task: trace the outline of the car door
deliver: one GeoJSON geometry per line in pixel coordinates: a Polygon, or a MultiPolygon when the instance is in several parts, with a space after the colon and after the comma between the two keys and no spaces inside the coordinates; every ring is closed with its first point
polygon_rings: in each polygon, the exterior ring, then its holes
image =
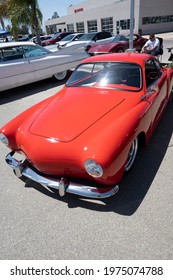
{"type": "Polygon", "coordinates": [[[55,65],[57,65],[57,62],[53,54],[53,52],[51,52],[48,50],[46,48],[35,45],[28,45],[23,48],[24,53],[25,57],[30,65],[34,74],[34,81],[36,81],[48,78],[52,76],[52,67],[55,65]]]}
{"type": "Polygon", "coordinates": [[[6,90],[12,88],[23,85],[34,81],[34,74],[31,66],[29,62],[23,55],[23,50],[21,46],[20,45],[16,46],[10,46],[2,47],[0,49],[0,91],[6,90]]]}
{"type": "Polygon", "coordinates": [[[43,47],[30,45],[29,47],[25,47],[24,49],[24,53],[26,58],[29,62],[33,70],[34,74],[34,80],[36,81],[52,77],[54,73],[55,74],[62,71],[73,68],[74,66],[71,67],[71,61],[75,60],[71,54],[71,56],[67,54],[63,55],[63,54],[58,55],[59,52],[52,52],[43,47]]]}
{"type": "Polygon", "coordinates": [[[146,62],[145,67],[145,71],[146,91],[146,100],[150,103],[152,115],[151,114],[152,121],[152,125],[153,129],[154,129],[158,122],[160,118],[162,112],[166,104],[167,88],[167,84],[166,75],[163,70],[159,62],[155,60],[150,59],[146,62]]]}

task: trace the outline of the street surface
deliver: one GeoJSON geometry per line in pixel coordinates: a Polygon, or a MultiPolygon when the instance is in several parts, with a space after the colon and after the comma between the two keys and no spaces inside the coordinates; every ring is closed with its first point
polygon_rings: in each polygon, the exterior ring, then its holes
{"type": "MultiPolygon", "coordinates": [[[[172,134],[173,128],[172,122],[173,118],[173,100],[172,98],[161,121],[149,143],[139,154],[133,170],[121,181],[119,194],[104,200],[94,200],[82,198],[68,194],[62,198],[56,192],[52,192],[29,180],[25,183],[16,177],[6,163],[4,159],[9,150],[0,143],[0,204],[1,208],[0,215],[0,259],[9,260],[24,260],[28,259],[35,260],[49,259],[66,260],[77,259],[84,260],[89,259],[106,260],[122,259],[127,260],[131,259],[162,260],[173,259],[173,174],[172,170],[173,164],[173,138],[172,134]]],[[[50,79],[18,88],[0,93],[0,127],[18,114],[32,105],[52,95],[62,87],[64,83],[52,83],[50,79]]],[[[173,38],[164,38],[164,54],[162,59],[167,60],[169,55],[165,47],[173,47],[173,38]]]]}

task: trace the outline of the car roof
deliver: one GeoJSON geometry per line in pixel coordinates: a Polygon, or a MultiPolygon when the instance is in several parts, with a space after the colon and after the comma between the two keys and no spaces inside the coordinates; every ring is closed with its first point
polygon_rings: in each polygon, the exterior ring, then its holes
{"type": "Polygon", "coordinates": [[[86,34],[82,32],[80,33],[73,33],[68,35],[77,35],[84,34],[82,35],[86,34]]]}
{"type": "Polygon", "coordinates": [[[30,45],[34,45],[36,44],[30,41],[24,41],[26,42],[22,41],[21,42],[15,41],[17,42],[8,42],[2,43],[0,44],[0,48],[9,47],[11,47],[20,46],[18,45],[23,46],[30,45]]]}
{"type": "Polygon", "coordinates": [[[89,57],[82,61],[82,63],[86,63],[93,62],[93,63],[98,62],[115,62],[113,61],[127,62],[140,64],[141,66],[145,64],[145,61],[149,59],[154,57],[148,54],[144,54],[136,53],[124,52],[126,53],[119,53],[105,54],[94,56],[89,57]]]}

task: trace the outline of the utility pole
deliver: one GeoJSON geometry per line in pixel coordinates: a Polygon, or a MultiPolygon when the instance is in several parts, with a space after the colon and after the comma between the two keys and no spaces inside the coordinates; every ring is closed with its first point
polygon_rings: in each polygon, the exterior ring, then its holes
{"type": "Polygon", "coordinates": [[[133,47],[133,37],[134,21],[134,0],[129,0],[131,1],[130,6],[130,32],[129,43],[129,47],[128,52],[134,52],[135,50],[133,47]]]}

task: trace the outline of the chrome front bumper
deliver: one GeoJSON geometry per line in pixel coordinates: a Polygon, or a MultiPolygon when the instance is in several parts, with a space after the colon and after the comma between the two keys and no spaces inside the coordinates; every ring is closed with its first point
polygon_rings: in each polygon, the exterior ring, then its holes
{"type": "Polygon", "coordinates": [[[14,153],[13,151],[6,156],[6,161],[9,166],[13,169],[16,176],[19,177],[23,176],[28,178],[40,184],[45,187],[50,187],[59,190],[59,194],[60,196],[64,196],[66,192],[69,193],[85,197],[92,198],[107,198],[117,193],[119,189],[118,185],[111,187],[98,188],[91,186],[87,186],[80,184],[69,182],[66,178],[56,179],[51,179],[40,175],[27,166],[25,166],[23,162],[18,160],[13,157],[14,153]]]}

